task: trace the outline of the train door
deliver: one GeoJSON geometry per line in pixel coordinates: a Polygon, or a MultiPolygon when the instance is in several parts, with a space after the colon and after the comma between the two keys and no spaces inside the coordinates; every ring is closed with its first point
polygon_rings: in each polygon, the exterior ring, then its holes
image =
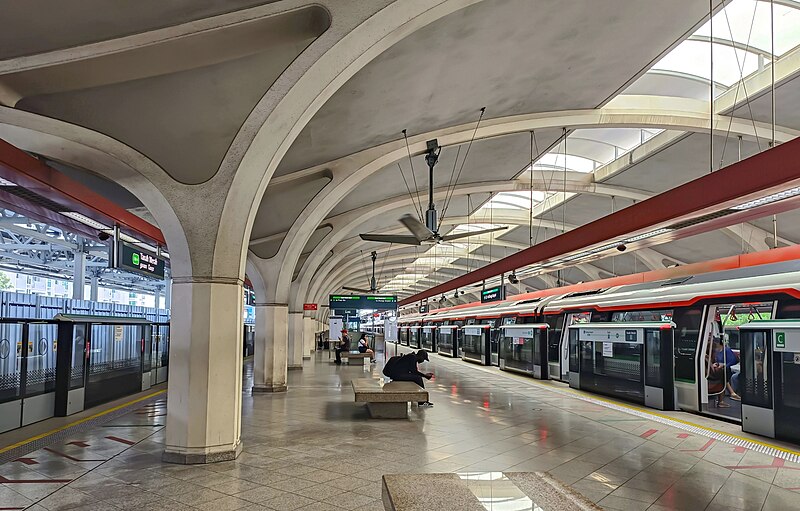
{"type": "Polygon", "coordinates": [[[587,312],[566,313],[564,326],[561,332],[558,355],[558,367],[552,367],[550,373],[551,379],[559,379],[565,382],[569,382],[569,327],[576,324],[589,323],[591,319],[592,312],[586,311],[587,312]]]}
{"type": "Polygon", "coordinates": [[[741,398],[732,384],[732,377],[740,371],[739,357],[740,352],[738,327],[754,320],[769,320],[774,316],[775,301],[745,302],[707,305],[696,359],[699,366],[699,385],[700,411],[716,416],[740,422],[742,418],[741,398]]]}
{"type": "Polygon", "coordinates": [[[492,326],[489,332],[490,340],[490,365],[497,366],[499,365],[499,354],[500,338],[501,334],[500,330],[497,326],[498,321],[493,319],[485,320],[482,322],[492,326]]]}

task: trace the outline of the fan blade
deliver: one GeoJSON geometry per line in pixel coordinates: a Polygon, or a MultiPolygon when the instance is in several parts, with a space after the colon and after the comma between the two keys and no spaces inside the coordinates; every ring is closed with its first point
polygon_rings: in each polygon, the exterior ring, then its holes
{"type": "Polygon", "coordinates": [[[446,235],[441,238],[444,242],[460,239],[489,233],[502,230],[506,230],[508,227],[504,225],[503,227],[462,233],[446,235]]]}
{"type": "Polygon", "coordinates": [[[351,287],[347,286],[342,286],[342,289],[349,291],[357,292],[360,293],[364,294],[368,294],[372,292],[372,290],[368,290],[364,289],[351,287]]]}
{"type": "Polygon", "coordinates": [[[414,217],[411,215],[407,214],[402,216],[399,220],[413,235],[419,242],[427,241],[435,238],[435,234],[427,227],[414,217]]]}
{"type": "Polygon", "coordinates": [[[408,235],[395,235],[373,234],[359,234],[360,238],[365,241],[411,245],[420,245],[421,243],[416,237],[408,235]]]}

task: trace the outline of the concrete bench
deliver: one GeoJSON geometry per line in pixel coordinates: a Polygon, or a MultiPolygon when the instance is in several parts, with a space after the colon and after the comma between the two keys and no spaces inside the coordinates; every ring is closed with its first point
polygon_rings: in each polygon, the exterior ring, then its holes
{"type": "Polygon", "coordinates": [[[497,495],[512,504],[515,499],[519,509],[541,509],[545,511],[601,511],[601,508],[579,493],[546,472],[530,472],[488,473],[473,472],[467,473],[385,474],[382,478],[382,500],[386,511],[428,511],[432,509],[457,509],[461,511],[484,511],[488,508],[479,499],[497,495]]]}
{"type": "Polygon", "coordinates": [[[408,418],[408,403],[425,401],[429,400],[428,392],[413,382],[394,381],[381,386],[373,380],[362,381],[356,380],[352,382],[356,402],[366,402],[371,418],[408,418]]]}
{"type": "Polygon", "coordinates": [[[368,367],[371,363],[370,355],[366,353],[354,352],[342,352],[340,356],[343,359],[348,359],[348,365],[353,358],[357,360],[361,359],[364,366],[368,367]]]}

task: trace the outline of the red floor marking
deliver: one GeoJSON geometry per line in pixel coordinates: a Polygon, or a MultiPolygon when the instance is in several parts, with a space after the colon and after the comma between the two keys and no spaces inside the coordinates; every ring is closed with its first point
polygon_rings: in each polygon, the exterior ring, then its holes
{"type": "Polygon", "coordinates": [[[15,460],[12,461],[16,462],[20,462],[26,465],[35,465],[39,463],[33,458],[19,458],[15,460]]]}
{"type": "Polygon", "coordinates": [[[42,479],[20,480],[14,480],[8,479],[3,476],[0,476],[0,483],[7,484],[29,484],[52,483],[68,483],[72,481],[71,479],[42,479]]]}
{"type": "Polygon", "coordinates": [[[121,443],[129,445],[134,445],[137,443],[136,442],[124,439],[114,436],[106,436],[107,439],[121,443]]]}
{"type": "Polygon", "coordinates": [[[706,451],[715,441],[715,439],[709,439],[701,448],[697,449],[681,449],[681,451],[686,452],[699,452],[706,451]]]}
{"type": "Polygon", "coordinates": [[[102,459],[79,459],[66,454],[55,450],[48,447],[44,447],[43,449],[53,454],[78,462],[102,462],[108,460],[102,459]]]}
{"type": "Polygon", "coordinates": [[[690,435],[686,433],[680,433],[682,434],[678,434],[677,437],[678,438],[684,439],[690,437],[690,435]]]}
{"type": "Polygon", "coordinates": [[[640,435],[641,438],[648,438],[654,434],[659,430],[656,429],[650,429],[640,435]]]}
{"type": "Polygon", "coordinates": [[[747,451],[747,449],[743,447],[739,446],[737,446],[734,448],[734,452],[737,453],[743,453],[747,451]]]}
{"type": "Polygon", "coordinates": [[[783,468],[793,470],[800,470],[800,468],[792,467],[785,467],[785,460],[775,457],[771,465],[763,465],[741,466],[728,466],[724,467],[732,470],[751,469],[762,469],[779,468],[783,468]]]}
{"type": "Polygon", "coordinates": [[[71,441],[73,442],[69,442],[65,445],[73,445],[78,446],[84,448],[89,447],[89,444],[84,441],[71,441]]]}

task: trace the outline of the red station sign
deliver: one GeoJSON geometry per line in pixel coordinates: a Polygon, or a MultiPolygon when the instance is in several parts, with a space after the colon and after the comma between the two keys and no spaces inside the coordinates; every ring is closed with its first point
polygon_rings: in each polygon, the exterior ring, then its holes
{"type": "Polygon", "coordinates": [[[307,303],[303,304],[303,310],[306,311],[315,311],[318,309],[318,305],[315,303],[307,303]]]}

